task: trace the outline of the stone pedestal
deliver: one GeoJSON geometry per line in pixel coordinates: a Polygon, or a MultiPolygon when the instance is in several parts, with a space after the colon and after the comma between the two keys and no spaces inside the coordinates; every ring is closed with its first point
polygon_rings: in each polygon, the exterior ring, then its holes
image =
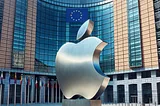
{"type": "Polygon", "coordinates": [[[74,99],[76,100],[72,99],[63,99],[62,102],[62,106],[101,106],[101,100],[94,100],[80,99],[74,99]]]}

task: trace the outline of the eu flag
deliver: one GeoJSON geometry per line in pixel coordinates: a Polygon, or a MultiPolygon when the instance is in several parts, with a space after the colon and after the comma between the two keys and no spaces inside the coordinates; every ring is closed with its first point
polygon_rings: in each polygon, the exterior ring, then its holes
{"type": "Polygon", "coordinates": [[[85,22],[88,18],[88,9],[86,8],[70,8],[66,9],[66,21],[69,22],[85,22]]]}

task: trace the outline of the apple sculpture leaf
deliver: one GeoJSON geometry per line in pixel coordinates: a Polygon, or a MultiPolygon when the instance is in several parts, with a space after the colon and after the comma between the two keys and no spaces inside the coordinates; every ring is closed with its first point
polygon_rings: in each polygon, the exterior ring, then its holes
{"type": "Polygon", "coordinates": [[[107,44],[98,38],[96,37],[91,37],[90,35],[93,29],[94,23],[90,20],[86,20],[80,28],[77,34],[77,38],[80,42],[77,43],[77,44],[69,42],[65,43],[59,50],[57,53],[56,58],[56,73],[59,85],[62,91],[62,92],[67,99],[71,99],[74,96],[78,95],[82,96],[87,99],[97,99],[104,91],[108,84],[110,78],[104,75],[99,65],[99,57],[102,50],[107,44]]]}

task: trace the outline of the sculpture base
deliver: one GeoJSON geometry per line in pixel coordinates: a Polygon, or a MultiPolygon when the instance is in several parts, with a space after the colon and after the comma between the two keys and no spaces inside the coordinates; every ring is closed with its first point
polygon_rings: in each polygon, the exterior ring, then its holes
{"type": "Polygon", "coordinates": [[[75,99],[77,100],[71,99],[63,99],[62,102],[62,106],[101,106],[101,100],[94,100],[80,99],[75,99]]]}

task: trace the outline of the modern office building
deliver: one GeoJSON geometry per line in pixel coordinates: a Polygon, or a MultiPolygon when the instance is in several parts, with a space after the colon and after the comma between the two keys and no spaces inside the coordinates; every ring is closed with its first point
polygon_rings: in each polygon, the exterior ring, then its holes
{"type": "Polygon", "coordinates": [[[64,98],[59,88],[55,72],[55,59],[58,49],[66,42],[73,42],[77,43],[76,38],[77,32],[79,28],[85,20],[90,19],[94,22],[94,29],[92,35],[98,37],[108,43],[101,54],[100,59],[100,64],[103,71],[106,75],[110,77],[110,81],[109,85],[101,98],[104,103],[131,103],[135,102],[140,103],[153,103],[160,104],[160,71],[159,67],[160,51],[160,0],[0,0],[0,60],[1,84],[0,89],[1,97],[0,101],[4,104],[23,103],[40,103],[51,102],[56,103],[62,102],[62,98],[64,98]]]}

